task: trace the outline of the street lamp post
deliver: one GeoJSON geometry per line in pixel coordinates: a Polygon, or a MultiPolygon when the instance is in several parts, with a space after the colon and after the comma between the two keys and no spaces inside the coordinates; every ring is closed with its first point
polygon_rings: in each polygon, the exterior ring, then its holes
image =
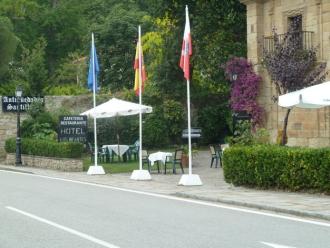
{"type": "Polygon", "coordinates": [[[23,91],[21,86],[19,85],[18,85],[15,92],[17,103],[17,128],[16,145],[16,160],[15,164],[16,166],[20,166],[22,165],[21,156],[21,145],[20,128],[20,109],[21,99],[23,91]]]}

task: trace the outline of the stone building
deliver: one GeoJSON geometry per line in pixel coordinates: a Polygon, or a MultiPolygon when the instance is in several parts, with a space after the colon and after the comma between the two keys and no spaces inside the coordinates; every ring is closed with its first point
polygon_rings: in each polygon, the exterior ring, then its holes
{"type": "MultiPolygon", "coordinates": [[[[283,126],[284,115],[286,110],[278,106],[272,100],[272,96],[276,96],[276,92],[267,74],[266,70],[261,67],[261,60],[263,51],[263,47],[269,45],[267,37],[271,37],[274,26],[279,34],[285,34],[288,30],[290,23],[294,20],[300,19],[299,28],[303,38],[302,41],[306,46],[319,46],[318,55],[318,60],[327,62],[327,70],[330,66],[330,0],[239,0],[246,6],[247,12],[247,33],[248,59],[255,65],[255,71],[264,78],[260,89],[259,102],[264,108],[266,113],[265,120],[265,127],[270,131],[272,142],[275,142],[278,132],[283,126]]],[[[294,108],[290,113],[288,125],[288,145],[295,146],[323,147],[330,145],[330,107],[315,110],[294,108]]]]}

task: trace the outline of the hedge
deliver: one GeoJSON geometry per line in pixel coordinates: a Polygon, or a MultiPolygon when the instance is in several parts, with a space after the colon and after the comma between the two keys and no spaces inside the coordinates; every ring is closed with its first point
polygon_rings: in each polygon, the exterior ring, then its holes
{"type": "Polygon", "coordinates": [[[232,147],[225,150],[223,158],[223,169],[226,182],[231,183],[237,186],[244,186],[264,188],[276,188],[294,191],[305,190],[311,190],[321,192],[330,193],[330,148],[317,149],[313,148],[298,148],[275,146],[270,145],[268,146],[232,147]]]}
{"type": "MultiPolygon", "coordinates": [[[[41,156],[49,157],[70,158],[80,158],[82,155],[84,149],[83,144],[74,142],[60,142],[46,140],[36,139],[31,139],[23,138],[22,141],[22,154],[34,155],[41,156]]],[[[11,138],[6,140],[5,144],[5,148],[6,152],[11,153],[16,153],[16,138],[11,138]]]]}

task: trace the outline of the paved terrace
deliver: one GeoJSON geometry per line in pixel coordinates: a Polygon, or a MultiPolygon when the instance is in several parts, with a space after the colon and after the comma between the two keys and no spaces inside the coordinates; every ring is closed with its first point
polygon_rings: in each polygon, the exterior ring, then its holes
{"type": "Polygon", "coordinates": [[[181,176],[178,169],[178,174],[174,175],[170,173],[165,175],[152,172],[152,181],[135,181],[129,179],[130,173],[117,174],[95,175],[91,176],[86,174],[86,172],[64,172],[25,167],[18,168],[11,166],[0,165],[0,169],[25,171],[40,175],[69,179],[131,189],[142,191],[176,196],[189,198],[235,205],[272,211],[330,221],[330,196],[319,194],[296,193],[280,191],[262,190],[251,189],[242,187],[236,187],[225,182],[223,176],[223,172],[221,168],[210,168],[210,155],[208,151],[202,151],[197,154],[193,160],[193,173],[199,175],[203,183],[203,186],[177,186],[181,176]]]}

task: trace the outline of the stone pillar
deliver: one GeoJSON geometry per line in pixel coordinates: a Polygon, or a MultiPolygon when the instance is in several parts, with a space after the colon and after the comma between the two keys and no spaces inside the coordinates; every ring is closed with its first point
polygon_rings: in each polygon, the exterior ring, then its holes
{"type": "Polygon", "coordinates": [[[253,64],[259,64],[261,60],[264,29],[263,28],[263,5],[261,0],[241,0],[240,2],[246,5],[247,11],[247,39],[248,57],[253,64]]]}

